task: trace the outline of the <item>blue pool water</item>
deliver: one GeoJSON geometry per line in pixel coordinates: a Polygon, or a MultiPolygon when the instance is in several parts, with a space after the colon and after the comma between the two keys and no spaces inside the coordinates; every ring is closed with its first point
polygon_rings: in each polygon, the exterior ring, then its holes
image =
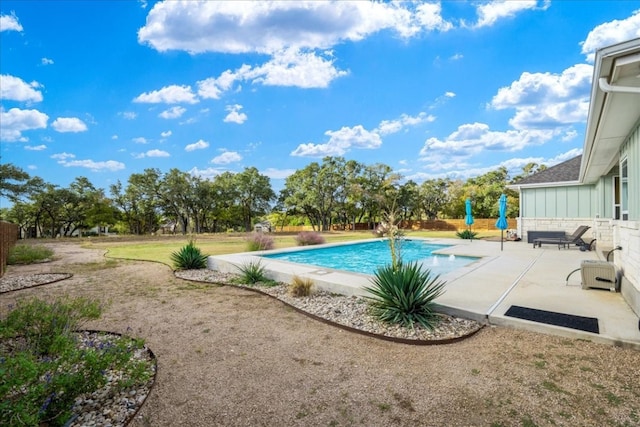
{"type": "MultiPolygon", "coordinates": [[[[264,255],[268,258],[321,267],[367,274],[373,274],[378,267],[391,263],[391,254],[387,240],[376,241],[335,246],[324,248],[310,248],[292,252],[264,255]]],[[[477,257],[432,254],[433,252],[447,247],[450,245],[433,244],[422,240],[406,240],[402,242],[401,251],[403,262],[418,261],[431,270],[433,274],[445,274],[476,261],[477,257]]]]}

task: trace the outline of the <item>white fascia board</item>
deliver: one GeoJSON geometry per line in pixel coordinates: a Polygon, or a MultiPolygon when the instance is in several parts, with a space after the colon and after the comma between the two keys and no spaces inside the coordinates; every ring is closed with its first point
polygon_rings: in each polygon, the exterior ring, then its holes
{"type": "Polygon", "coordinates": [[[512,184],[506,185],[506,188],[517,190],[535,188],[543,188],[558,187],[579,186],[584,184],[579,181],[566,181],[562,182],[549,182],[543,183],[521,184],[512,184]]]}

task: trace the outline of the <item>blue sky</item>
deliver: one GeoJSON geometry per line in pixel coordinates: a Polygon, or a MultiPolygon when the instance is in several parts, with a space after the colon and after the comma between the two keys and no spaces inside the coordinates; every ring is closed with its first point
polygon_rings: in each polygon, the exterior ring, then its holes
{"type": "Polygon", "coordinates": [[[640,36],[640,3],[633,1],[346,2],[308,2],[48,1],[1,1],[0,6],[0,162],[13,164],[56,185],[67,186],[77,175],[108,191],[109,185],[147,168],[178,169],[205,177],[254,166],[270,178],[275,191],[283,187],[285,176],[329,154],[370,164],[381,162],[415,182],[441,177],[468,179],[505,165],[514,176],[530,161],[552,165],[581,153],[588,108],[594,52],[598,48],[640,36]]]}

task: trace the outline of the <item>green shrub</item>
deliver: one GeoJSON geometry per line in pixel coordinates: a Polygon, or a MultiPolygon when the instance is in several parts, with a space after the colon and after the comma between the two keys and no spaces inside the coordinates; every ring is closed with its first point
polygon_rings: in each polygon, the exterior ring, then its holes
{"type": "Polygon", "coordinates": [[[265,275],[265,268],[260,261],[251,261],[247,263],[237,267],[240,272],[240,276],[238,280],[243,284],[247,284],[251,285],[255,284],[259,282],[268,282],[269,280],[265,275]]]}
{"type": "Polygon", "coordinates": [[[274,248],[275,244],[273,238],[263,233],[253,233],[246,238],[248,251],[256,251],[269,250],[274,248]]]}
{"type": "Polygon", "coordinates": [[[83,322],[98,317],[101,310],[97,302],[84,299],[69,300],[65,298],[50,303],[35,299],[18,303],[5,320],[0,320],[0,333],[5,344],[0,347],[0,397],[0,425],[14,426],[21,425],[64,425],[71,417],[71,411],[76,398],[83,393],[91,393],[107,383],[106,371],[117,370],[125,372],[125,379],[113,386],[118,390],[133,384],[143,384],[151,377],[149,362],[132,361],[131,357],[136,349],[142,348],[144,342],[122,337],[115,338],[92,335],[82,336],[72,330],[83,322]]]}
{"type": "Polygon", "coordinates": [[[207,267],[207,256],[202,254],[199,248],[195,246],[195,242],[191,239],[189,243],[178,251],[171,254],[171,259],[173,263],[173,267],[177,270],[196,269],[202,269],[207,267]]]}
{"type": "Polygon", "coordinates": [[[86,321],[99,318],[102,312],[102,308],[97,302],[82,298],[78,298],[71,300],[67,298],[61,298],[49,303],[41,299],[33,298],[29,300],[19,301],[15,309],[9,313],[0,332],[0,336],[5,337],[19,334],[25,338],[27,346],[39,355],[48,355],[63,351],[70,344],[69,340],[72,331],[77,329],[86,321]]]}
{"type": "Polygon", "coordinates": [[[377,318],[385,322],[399,324],[409,327],[413,327],[417,323],[430,330],[434,329],[439,320],[439,316],[435,311],[435,304],[434,300],[444,292],[445,282],[438,280],[439,276],[432,277],[430,270],[424,268],[416,262],[410,263],[400,263],[395,268],[391,265],[387,265],[376,270],[371,287],[364,288],[374,297],[368,297],[371,302],[371,312],[377,318]]]}
{"type": "Polygon", "coordinates": [[[7,262],[8,265],[31,264],[52,258],[54,251],[42,245],[18,244],[9,250],[7,262]]]}
{"type": "Polygon", "coordinates": [[[323,244],[325,243],[325,238],[320,234],[316,232],[312,231],[303,231],[297,234],[295,239],[298,246],[303,246],[323,244]]]}
{"type": "Polygon", "coordinates": [[[478,234],[477,232],[472,231],[469,229],[464,229],[466,230],[456,232],[456,236],[462,239],[471,239],[469,240],[475,239],[478,234]]]}
{"type": "Polygon", "coordinates": [[[310,295],[313,285],[313,281],[308,278],[302,278],[296,275],[293,275],[292,282],[289,287],[289,291],[292,296],[297,297],[305,297],[310,295]]]}

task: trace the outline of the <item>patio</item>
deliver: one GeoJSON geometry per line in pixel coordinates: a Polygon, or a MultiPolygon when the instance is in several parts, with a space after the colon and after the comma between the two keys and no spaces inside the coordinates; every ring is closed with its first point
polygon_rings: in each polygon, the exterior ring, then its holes
{"type": "MultiPolygon", "coordinates": [[[[599,260],[597,252],[582,252],[576,247],[560,250],[554,245],[533,249],[529,243],[508,241],[504,243],[504,251],[500,251],[500,243],[496,241],[447,239],[428,239],[429,242],[453,245],[437,253],[483,257],[479,261],[443,276],[447,283],[446,292],[437,300],[446,313],[498,325],[622,346],[628,346],[640,349],[640,333],[638,316],[634,313],[618,292],[596,289],[582,290],[580,270],[573,273],[567,284],[566,277],[574,270],[579,268],[582,260],[599,260]],[[599,334],[520,319],[504,315],[512,305],[598,319],[599,334]]],[[[351,295],[366,295],[362,288],[369,284],[369,276],[269,259],[259,258],[272,279],[289,282],[294,275],[312,278],[318,287],[328,291],[351,295]]],[[[209,257],[208,268],[232,272],[237,271],[235,266],[244,264],[258,256],[258,252],[209,257]]]]}

